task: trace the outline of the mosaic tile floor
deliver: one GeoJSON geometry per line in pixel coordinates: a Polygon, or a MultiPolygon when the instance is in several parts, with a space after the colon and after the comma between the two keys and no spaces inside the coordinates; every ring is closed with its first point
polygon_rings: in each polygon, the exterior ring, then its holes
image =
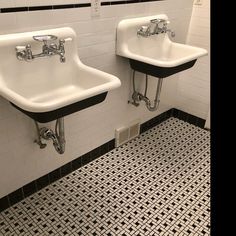
{"type": "Polygon", "coordinates": [[[97,235],[108,236],[116,235],[121,236],[131,236],[176,235],[181,236],[210,235],[210,132],[174,118],[169,119],[141,135],[127,144],[113,150],[27,198],[8,209],[0,213],[0,235],[44,236],[49,235],[78,235],[93,236],[97,235]]]}

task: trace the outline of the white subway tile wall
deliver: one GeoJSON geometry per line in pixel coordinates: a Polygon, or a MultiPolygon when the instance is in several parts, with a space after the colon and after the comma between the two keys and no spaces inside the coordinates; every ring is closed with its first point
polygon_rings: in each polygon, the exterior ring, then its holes
{"type": "Polygon", "coordinates": [[[208,56],[199,59],[193,68],[181,74],[178,83],[178,88],[177,93],[178,103],[177,108],[202,118],[206,120],[209,109],[210,103],[210,0],[204,0],[202,5],[194,5],[187,40],[187,44],[188,44],[204,48],[208,51],[208,56]]]}
{"type": "MultiPolygon", "coordinates": [[[[65,119],[66,151],[61,157],[54,149],[52,143],[48,142],[47,149],[41,149],[33,142],[36,136],[34,122],[29,118],[14,108],[2,98],[0,99],[0,198],[32,181],[103,144],[114,138],[114,132],[116,128],[123,126],[135,119],[141,119],[142,123],[173,107],[176,107],[176,88],[178,75],[173,76],[164,80],[161,98],[160,109],[155,112],[148,111],[144,105],[137,107],[128,104],[128,100],[131,94],[131,87],[130,80],[131,72],[128,61],[115,55],[115,37],[116,27],[120,19],[166,13],[172,21],[171,26],[176,33],[176,41],[185,43],[192,10],[193,0],[168,0],[162,1],[106,6],[101,6],[101,16],[96,18],[91,18],[91,14],[90,7],[71,9],[50,10],[12,13],[0,13],[0,34],[4,34],[67,26],[71,27],[76,31],[78,38],[78,50],[81,60],[88,65],[115,75],[120,78],[122,84],[121,87],[108,93],[106,100],[102,103],[68,116],[65,119]]],[[[20,1],[5,1],[0,1],[0,7],[7,7],[6,2],[14,4],[22,2],[20,1]]],[[[55,122],[45,123],[47,127],[52,128],[55,122]]],[[[155,91],[150,88],[150,97],[154,97],[155,91]]],[[[27,1],[29,4],[36,1],[27,1]]],[[[59,1],[63,3],[71,1],[59,1]]]]}
{"type": "Polygon", "coordinates": [[[91,1],[87,0],[0,0],[0,8],[17,7],[34,6],[55,5],[68,4],[70,4],[87,3],[91,1]]]}

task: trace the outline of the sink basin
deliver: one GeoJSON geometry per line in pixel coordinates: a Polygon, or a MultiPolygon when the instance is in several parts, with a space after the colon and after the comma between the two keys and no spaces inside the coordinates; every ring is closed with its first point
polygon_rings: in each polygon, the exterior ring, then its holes
{"type": "Polygon", "coordinates": [[[83,64],[79,59],[76,42],[77,41],[75,32],[70,27],[61,28],[38,31],[4,35],[0,35],[0,95],[9,101],[15,107],[37,121],[42,122],[48,122],[96,104],[101,102],[105,99],[107,92],[120,86],[120,81],[117,77],[90,67],[83,64]],[[30,62],[17,60],[16,56],[15,47],[30,44],[33,53],[41,53],[43,43],[34,40],[33,36],[37,35],[56,35],[59,39],[72,38],[71,42],[65,42],[65,63],[60,62],[59,56],[55,55],[48,57],[36,58],[30,62]]]}
{"type": "Polygon", "coordinates": [[[138,71],[160,78],[164,78],[171,75],[187,69],[193,66],[197,59],[202,56],[207,55],[207,51],[204,49],[174,42],[170,40],[168,33],[163,33],[152,35],[148,37],[144,37],[136,34],[137,32],[142,26],[146,26],[150,24],[150,20],[155,19],[161,19],[168,20],[168,17],[164,14],[151,16],[123,20],[119,22],[117,29],[117,46],[116,51],[117,55],[128,58],[130,61],[131,68],[138,71]]]}

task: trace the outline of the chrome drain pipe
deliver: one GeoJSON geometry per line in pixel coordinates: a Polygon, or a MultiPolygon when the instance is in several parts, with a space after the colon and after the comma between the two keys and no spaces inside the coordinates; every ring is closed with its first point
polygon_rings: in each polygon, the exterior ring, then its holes
{"type": "Polygon", "coordinates": [[[37,140],[35,140],[35,144],[36,142],[40,147],[41,149],[46,147],[48,145],[43,143],[42,144],[42,139],[46,140],[50,140],[50,138],[53,142],[54,147],[56,151],[60,154],[63,154],[65,151],[65,142],[64,123],[64,118],[60,118],[56,120],[55,131],[54,133],[53,130],[50,129],[45,127],[39,128],[39,126],[37,122],[35,121],[36,128],[37,132],[37,140]]]}
{"type": "Polygon", "coordinates": [[[57,118],[55,129],[56,136],[58,141],[55,145],[53,142],[53,144],[55,148],[59,154],[63,154],[65,151],[65,140],[64,123],[64,119],[63,117],[58,119],[57,118]]]}
{"type": "Polygon", "coordinates": [[[146,106],[149,111],[155,111],[158,109],[160,102],[160,98],[161,90],[162,86],[163,78],[158,78],[158,82],[157,85],[155,98],[152,107],[152,103],[150,100],[147,96],[148,79],[148,75],[146,73],[145,88],[144,95],[141,93],[136,91],[135,80],[135,70],[133,70],[132,83],[133,81],[133,92],[132,97],[133,101],[129,102],[130,103],[136,106],[138,106],[140,105],[140,101],[144,101],[146,106]]]}

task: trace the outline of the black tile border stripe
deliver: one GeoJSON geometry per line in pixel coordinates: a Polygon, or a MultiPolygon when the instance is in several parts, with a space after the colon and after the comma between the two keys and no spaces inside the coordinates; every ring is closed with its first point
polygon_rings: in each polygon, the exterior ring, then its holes
{"type": "MultiPolygon", "coordinates": [[[[82,3],[80,4],[72,4],[54,5],[35,6],[26,7],[28,6],[22,7],[18,7],[4,8],[0,8],[0,13],[12,13],[16,12],[35,11],[52,10],[65,9],[74,8],[91,7],[91,3],[82,3]]],[[[125,4],[140,3],[147,2],[166,1],[164,0],[132,0],[128,1],[123,0],[119,1],[115,1],[105,2],[101,2],[101,6],[108,6],[121,4],[125,4]]]]}
{"type": "MultiPolygon", "coordinates": [[[[39,178],[9,194],[5,196],[0,199],[0,212],[6,209],[25,198],[36,192],[57,180],[87,164],[92,161],[110,151],[115,148],[115,139],[113,139],[83,155],[53,171],[39,178]]],[[[166,120],[171,117],[174,117],[204,129],[205,120],[175,108],[173,108],[153,118],[142,124],[140,128],[140,134],[150,129],[166,120]]]]}

